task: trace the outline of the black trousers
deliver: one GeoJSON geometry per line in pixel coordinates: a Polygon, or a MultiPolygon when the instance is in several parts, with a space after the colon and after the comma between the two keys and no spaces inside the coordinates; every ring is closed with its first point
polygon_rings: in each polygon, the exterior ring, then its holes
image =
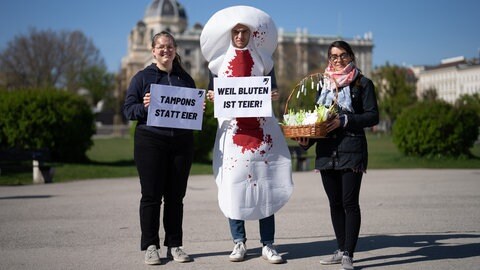
{"type": "Polygon", "coordinates": [[[139,210],[141,231],[141,250],[146,250],[151,244],[160,247],[159,243],[160,211],[163,198],[163,224],[165,233],[164,246],[174,247],[182,246],[183,232],[182,228],[183,216],[183,199],[186,193],[187,183],[190,170],[193,158],[193,134],[189,133],[185,135],[172,137],[155,134],[151,132],[136,128],[134,144],[134,157],[140,180],[141,188],[141,197],[139,210]]]}
{"type": "Polygon", "coordinates": [[[359,203],[359,196],[363,172],[354,172],[351,170],[321,170],[322,182],[328,198],[329,199],[331,218],[339,250],[348,252],[349,256],[353,257],[359,234],[361,222],[361,215],[359,203]]]}

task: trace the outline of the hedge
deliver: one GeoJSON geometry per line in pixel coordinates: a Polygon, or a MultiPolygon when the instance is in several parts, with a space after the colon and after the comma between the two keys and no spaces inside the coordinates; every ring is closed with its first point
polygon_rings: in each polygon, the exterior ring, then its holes
{"type": "Polygon", "coordinates": [[[0,150],[13,149],[11,148],[26,150],[48,149],[51,154],[52,160],[65,162],[74,161],[87,161],[86,152],[93,144],[92,137],[95,132],[94,115],[86,101],[77,95],[60,90],[47,89],[43,90],[30,90],[0,91],[0,150]]]}
{"type": "Polygon", "coordinates": [[[448,157],[471,156],[469,150],[478,138],[479,132],[480,119],[475,111],[470,107],[457,107],[442,101],[424,101],[415,104],[402,110],[393,126],[393,141],[401,152],[408,156],[429,157],[448,157]]]}

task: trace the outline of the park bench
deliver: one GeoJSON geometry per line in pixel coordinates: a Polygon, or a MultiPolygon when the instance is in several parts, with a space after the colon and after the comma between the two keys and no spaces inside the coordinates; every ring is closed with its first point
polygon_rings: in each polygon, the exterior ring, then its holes
{"type": "Polygon", "coordinates": [[[49,183],[53,181],[54,167],[47,164],[51,159],[50,155],[50,151],[47,149],[34,150],[12,149],[5,150],[0,150],[0,175],[2,174],[2,170],[5,172],[10,171],[20,170],[25,167],[27,163],[31,162],[32,170],[32,175],[33,183],[37,184],[44,183],[49,183]]]}

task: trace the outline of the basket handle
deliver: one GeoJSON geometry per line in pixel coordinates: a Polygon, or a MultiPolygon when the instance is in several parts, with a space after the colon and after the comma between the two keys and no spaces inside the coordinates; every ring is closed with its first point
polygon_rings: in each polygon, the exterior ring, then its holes
{"type": "Polygon", "coordinates": [[[333,81],[335,84],[335,98],[332,105],[335,105],[337,102],[339,89],[338,91],[338,82],[334,79],[336,78],[331,77],[326,74],[322,73],[314,73],[304,77],[299,83],[295,85],[287,99],[286,103],[285,104],[284,115],[288,113],[288,104],[296,90],[300,88],[302,83],[304,80],[308,80],[309,78],[318,77],[327,78],[333,80],[333,81]]]}

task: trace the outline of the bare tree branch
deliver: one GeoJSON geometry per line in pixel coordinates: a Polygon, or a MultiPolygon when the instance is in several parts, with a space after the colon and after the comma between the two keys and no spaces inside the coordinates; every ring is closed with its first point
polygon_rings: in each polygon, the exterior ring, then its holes
{"type": "Polygon", "coordinates": [[[27,35],[16,36],[12,41],[8,43],[7,47],[4,51],[0,53],[0,73],[2,74],[0,84],[8,89],[31,88],[45,88],[52,87],[74,91],[78,90],[80,86],[80,76],[84,71],[96,66],[101,68],[105,67],[104,61],[91,39],[89,39],[80,31],[63,31],[57,32],[50,30],[37,30],[32,27],[27,35]]]}

